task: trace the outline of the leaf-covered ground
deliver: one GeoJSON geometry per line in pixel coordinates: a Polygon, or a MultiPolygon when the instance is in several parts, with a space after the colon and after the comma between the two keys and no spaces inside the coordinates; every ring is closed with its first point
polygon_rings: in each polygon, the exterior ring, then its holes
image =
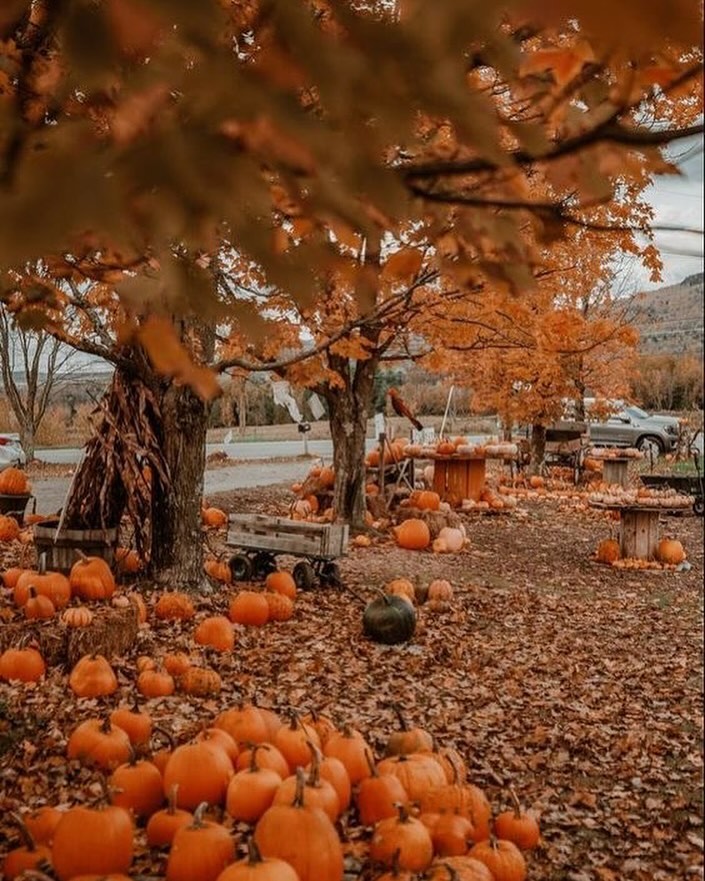
{"type": "MultiPolygon", "coordinates": [[[[401,703],[409,720],[433,730],[441,744],[454,744],[467,756],[473,780],[485,788],[496,811],[507,806],[506,786],[513,786],[523,803],[541,811],[544,844],[530,856],[530,878],[545,881],[665,881],[702,877],[702,619],[703,521],[692,516],[664,518],[662,531],[683,541],[693,568],[688,572],[614,571],[589,559],[599,539],[610,533],[610,521],[604,515],[573,511],[551,502],[524,502],[528,515],[468,519],[470,547],[460,554],[442,556],[397,550],[390,542],[354,551],[340,563],[346,585],[366,597],[391,577],[449,578],[457,589],[452,612],[434,614],[421,607],[414,641],[402,647],[380,647],[361,638],[361,601],[349,591],[317,590],[299,596],[293,621],[240,632],[232,656],[210,656],[227,683],[219,700],[187,699],[177,696],[149,703],[154,716],[181,738],[194,732],[223,706],[254,695],[266,706],[324,709],[338,721],[348,720],[365,731],[378,749],[394,724],[389,702],[401,703]]],[[[0,686],[0,819],[0,849],[11,833],[6,812],[45,802],[70,803],[95,789],[95,777],[64,764],[65,738],[77,721],[95,712],[98,702],[73,700],[58,669],[39,685],[28,688],[0,686]]],[[[143,630],[133,653],[118,663],[121,699],[134,695],[135,655],[189,646],[193,625],[159,625],[143,630]]],[[[281,513],[286,505],[285,487],[267,487],[209,499],[230,509],[281,513]]],[[[203,600],[201,610],[226,609],[228,588],[203,600]]],[[[143,852],[138,867],[151,875],[160,868],[143,852]]]]}

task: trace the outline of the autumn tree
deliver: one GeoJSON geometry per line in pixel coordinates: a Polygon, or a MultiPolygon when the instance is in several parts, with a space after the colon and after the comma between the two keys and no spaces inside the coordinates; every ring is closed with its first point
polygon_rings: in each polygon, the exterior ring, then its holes
{"type": "MultiPolygon", "coordinates": [[[[426,244],[446,289],[482,289],[486,278],[499,279],[520,295],[533,284],[543,247],[581,226],[599,230],[634,227],[646,235],[647,245],[634,248],[648,257],[649,209],[631,197],[626,213],[620,209],[625,193],[641,192],[653,173],[674,170],[660,155],[660,146],[700,131],[701,11],[688,0],[675,1],[664,18],[659,0],[541,2],[516,0],[490,5],[462,0],[339,3],[332,0],[206,0],[198,4],[143,0],[59,4],[41,0],[13,0],[0,11],[0,98],[5,124],[0,137],[0,294],[12,298],[26,266],[41,258],[59,277],[67,271],[110,285],[121,303],[120,347],[137,346],[152,367],[178,381],[167,383],[160,432],[170,441],[208,408],[191,407],[184,384],[214,395],[203,371],[209,361],[209,337],[221,324],[236,322],[252,342],[241,367],[286,369],[280,358],[267,353],[261,298],[225,300],[206,270],[224,249],[234,248],[261,269],[268,291],[285,291],[301,310],[323,310],[331,279],[342,272],[358,316],[375,320],[383,261],[369,245],[411,230],[426,244]],[[363,258],[354,260],[339,245],[350,234],[366,245],[363,258]]],[[[50,312],[56,285],[46,285],[19,299],[19,308],[34,308],[43,296],[50,312]]],[[[171,509],[171,516],[196,500],[192,477],[171,509]]],[[[350,357],[332,371],[347,383],[350,357]]],[[[339,337],[327,330],[326,353],[339,337]]],[[[175,466],[181,468],[183,451],[174,449],[175,466]]]]}
{"type": "Polygon", "coordinates": [[[17,325],[4,307],[0,306],[0,372],[5,395],[18,426],[19,438],[28,460],[34,459],[37,434],[45,416],[53,394],[69,372],[74,351],[61,343],[41,328],[34,330],[17,325]]]}

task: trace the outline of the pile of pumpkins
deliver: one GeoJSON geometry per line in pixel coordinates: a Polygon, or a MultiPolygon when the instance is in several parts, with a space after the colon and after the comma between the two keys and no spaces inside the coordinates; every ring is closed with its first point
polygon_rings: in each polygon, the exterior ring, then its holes
{"type": "Polygon", "coordinates": [[[690,509],[695,501],[692,496],[681,494],[671,488],[658,489],[642,486],[638,488],[626,488],[620,485],[614,485],[606,486],[602,485],[589,496],[592,503],[615,507],[637,507],[675,509],[690,509]]]}
{"type": "Polygon", "coordinates": [[[483,790],[469,781],[466,763],[455,748],[438,748],[431,732],[405,723],[389,737],[378,759],[363,732],[348,724],[338,728],[329,717],[313,712],[301,717],[291,710],[284,719],[270,709],[248,704],[229,708],[204,723],[196,737],[175,747],[151,748],[155,727],[147,710],[122,705],[106,715],[82,720],[69,735],[65,759],[93,769],[103,784],[102,804],[77,804],[66,809],[47,804],[14,817],[25,841],[5,855],[2,876],[11,881],[27,870],[37,873],[48,866],[59,881],[93,878],[127,879],[136,854],[165,864],[163,878],[171,881],[342,881],[346,862],[376,881],[399,881],[420,877],[430,881],[523,881],[527,876],[526,855],[541,842],[538,818],[532,811],[524,811],[511,791],[513,807],[495,815],[483,790]],[[357,827],[354,844],[343,843],[339,831],[353,828],[357,827]]]}
{"type": "Polygon", "coordinates": [[[392,645],[408,642],[414,634],[417,619],[415,606],[424,604],[430,612],[445,612],[450,610],[454,592],[449,580],[435,579],[428,584],[415,586],[409,579],[397,578],[386,584],[384,590],[378,590],[379,596],[366,605],[363,615],[363,633],[377,643],[392,645]]]}
{"type": "Polygon", "coordinates": [[[630,558],[622,558],[619,542],[613,538],[601,540],[596,550],[595,558],[598,562],[608,564],[615,568],[622,569],[656,569],[675,570],[687,557],[681,541],[668,537],[663,537],[658,543],[654,560],[649,560],[630,558]]]}
{"type": "Polygon", "coordinates": [[[400,448],[402,455],[411,458],[439,457],[446,458],[454,456],[472,458],[499,458],[507,460],[515,459],[518,454],[518,448],[516,444],[492,439],[485,443],[481,444],[470,443],[467,437],[457,437],[453,438],[442,438],[434,445],[406,444],[400,448]]]}
{"type": "Polygon", "coordinates": [[[81,554],[68,575],[46,569],[46,557],[41,554],[37,569],[28,569],[20,566],[7,569],[1,576],[5,587],[12,591],[12,598],[16,607],[22,610],[25,618],[32,620],[49,619],[60,613],[62,622],[68,626],[80,626],[91,621],[92,611],[82,606],[67,608],[72,600],[84,601],[109,600],[116,591],[116,582],[110,566],[101,558],[81,554]]]}
{"type": "Polygon", "coordinates": [[[432,540],[430,528],[424,519],[414,517],[404,520],[392,529],[398,547],[407,550],[424,550],[430,548],[435,553],[456,553],[462,550],[468,541],[465,529],[462,524],[456,527],[445,526],[441,528],[436,538],[432,540]]]}

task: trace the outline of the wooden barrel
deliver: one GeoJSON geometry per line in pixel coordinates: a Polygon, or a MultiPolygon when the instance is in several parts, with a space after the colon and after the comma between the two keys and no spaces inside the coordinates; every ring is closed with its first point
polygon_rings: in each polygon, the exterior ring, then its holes
{"type": "Polygon", "coordinates": [[[21,521],[24,516],[25,511],[28,502],[32,495],[29,492],[24,494],[0,494],[0,514],[7,515],[15,515],[21,521]]]}
{"type": "Polygon", "coordinates": [[[58,520],[42,522],[33,526],[34,540],[38,554],[46,553],[47,569],[68,572],[78,558],[77,550],[89,556],[96,556],[105,559],[111,566],[114,559],[114,552],[118,538],[118,528],[88,530],[64,529],[57,535],[58,520]]]}

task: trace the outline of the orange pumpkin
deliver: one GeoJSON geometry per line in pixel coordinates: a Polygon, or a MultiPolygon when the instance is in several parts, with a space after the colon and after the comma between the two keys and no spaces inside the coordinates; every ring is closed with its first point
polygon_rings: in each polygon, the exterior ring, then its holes
{"type": "Polygon", "coordinates": [[[33,682],[38,681],[45,673],[46,665],[40,652],[33,648],[29,647],[24,649],[8,648],[0,656],[0,678],[10,681],[33,682]]]}
{"type": "Polygon", "coordinates": [[[269,619],[272,621],[283,622],[289,620],[293,615],[294,609],[294,605],[291,599],[283,594],[268,592],[265,595],[269,611],[269,619]]]}
{"type": "Polygon", "coordinates": [[[611,564],[615,561],[619,559],[621,555],[619,542],[614,539],[604,539],[598,543],[596,557],[599,562],[611,564]]]}
{"type": "Polygon", "coordinates": [[[85,655],[77,663],[72,670],[69,677],[69,685],[74,693],[79,697],[97,697],[110,695],[117,690],[118,684],[114,671],[106,658],[100,655],[85,655]]]}
{"type": "Polygon", "coordinates": [[[664,538],[659,541],[657,548],[656,557],[659,562],[671,565],[677,565],[683,562],[686,556],[682,543],[677,540],[669,538],[664,538]]]}
{"type": "Polygon", "coordinates": [[[422,510],[434,511],[438,511],[440,506],[441,500],[438,493],[431,491],[421,491],[416,500],[416,507],[422,510]]]}
{"type": "Polygon", "coordinates": [[[232,622],[248,626],[263,626],[269,619],[269,606],[265,597],[261,594],[254,591],[241,591],[231,601],[229,607],[229,617],[232,622]]]}
{"type": "Polygon", "coordinates": [[[115,579],[107,562],[100,557],[90,556],[78,552],[81,558],[73,565],[69,575],[69,581],[73,595],[85,600],[94,600],[109,599],[115,591],[116,587],[115,579]]]}
{"type": "Polygon", "coordinates": [[[231,651],[235,643],[234,631],[230,620],[224,616],[209,616],[199,623],[194,634],[195,642],[201,645],[209,646],[219,651],[231,651]]]}
{"type": "Polygon", "coordinates": [[[202,522],[206,527],[215,528],[221,528],[227,525],[228,521],[228,515],[220,509],[215,507],[210,507],[202,509],[202,522]]]}
{"type": "Polygon", "coordinates": [[[398,546],[404,549],[421,550],[427,548],[431,542],[431,535],[427,524],[422,520],[416,518],[412,518],[402,522],[401,524],[394,528],[395,535],[398,546]]]}
{"type": "Polygon", "coordinates": [[[163,593],[159,598],[155,607],[155,614],[157,618],[164,620],[189,620],[194,617],[195,611],[193,603],[190,597],[184,593],[176,591],[163,593]]]}
{"type": "Polygon", "coordinates": [[[14,518],[0,514],[0,542],[8,542],[20,539],[20,529],[18,523],[14,518]]]}
{"type": "Polygon", "coordinates": [[[266,576],[265,587],[268,591],[272,591],[288,597],[292,601],[296,599],[297,591],[296,584],[291,574],[286,571],[275,571],[266,576]]]}
{"type": "Polygon", "coordinates": [[[14,467],[10,467],[3,469],[0,473],[0,494],[15,495],[21,495],[28,494],[31,490],[26,474],[21,469],[14,467]]]}
{"type": "Polygon", "coordinates": [[[228,563],[220,561],[215,558],[211,557],[204,562],[204,569],[207,575],[215,580],[226,584],[230,584],[232,580],[232,572],[228,563]]]}

